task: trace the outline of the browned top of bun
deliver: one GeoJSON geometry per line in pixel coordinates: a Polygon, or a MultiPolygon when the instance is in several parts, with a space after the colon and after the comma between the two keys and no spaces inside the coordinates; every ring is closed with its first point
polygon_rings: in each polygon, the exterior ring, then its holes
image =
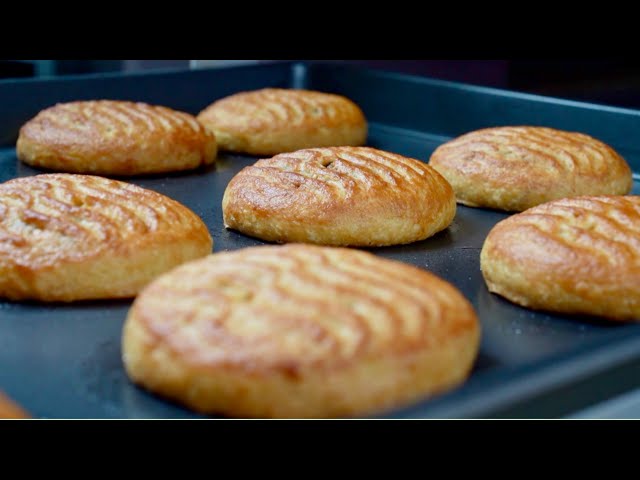
{"type": "Polygon", "coordinates": [[[17,144],[18,157],[29,164],[69,172],[123,175],[180,170],[214,162],[216,155],[216,142],[213,133],[208,130],[192,115],[165,107],[127,101],[107,100],[92,100],[62,103],[43,110],[22,126],[17,144]]]}
{"type": "Polygon", "coordinates": [[[175,231],[192,231],[194,235],[208,236],[208,232],[201,219],[185,206],[159,193],[127,183],[95,176],[72,174],[43,174],[10,180],[0,185],[0,268],[8,262],[32,269],[57,264],[61,261],[78,262],[106,251],[119,252],[123,249],[143,248],[151,232],[155,242],[161,242],[163,237],[171,242],[175,231]]]}
{"type": "Polygon", "coordinates": [[[228,185],[223,200],[223,207],[226,225],[268,240],[306,242],[339,245],[384,245],[410,242],[425,238],[447,227],[455,214],[455,198],[451,187],[440,174],[423,162],[396,154],[367,147],[330,147],[295,151],[260,160],[237,174],[228,185]]]}
{"type": "Polygon", "coordinates": [[[521,211],[544,202],[560,198],[583,195],[626,194],[630,191],[632,184],[631,170],[625,160],[611,147],[589,135],[544,127],[522,126],[511,126],[482,129],[465,134],[438,147],[432,156],[429,163],[447,178],[454,188],[459,202],[473,206],[482,206],[513,211],[521,211]]]}
{"type": "Polygon", "coordinates": [[[492,229],[484,243],[481,255],[482,271],[490,289],[518,303],[535,308],[598,315],[614,319],[640,319],[640,196],[584,196],[557,200],[530,209],[501,221],[492,229]]]}
{"type": "Polygon", "coordinates": [[[156,280],[143,291],[136,300],[131,313],[153,336],[191,365],[224,366],[246,370],[288,369],[294,372],[307,366],[317,368],[342,368],[358,359],[375,357],[377,353],[400,354],[432,347],[438,349],[451,339],[478,329],[477,319],[471,306],[453,286],[428,272],[406,264],[377,257],[369,253],[350,249],[290,244],[285,246],[265,246],[215,254],[182,266],[156,280]]]}
{"type": "Polygon", "coordinates": [[[280,128],[316,130],[322,126],[330,127],[366,122],[363,113],[355,103],[343,96],[327,93],[301,89],[266,88],[259,90],[237,93],[214,102],[199,114],[198,118],[214,125],[218,124],[236,130],[261,132],[266,129],[273,130],[280,128]]]}

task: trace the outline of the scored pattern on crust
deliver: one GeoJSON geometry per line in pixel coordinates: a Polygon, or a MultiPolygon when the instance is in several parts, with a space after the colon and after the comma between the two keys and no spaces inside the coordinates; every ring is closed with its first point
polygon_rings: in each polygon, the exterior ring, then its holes
{"type": "Polygon", "coordinates": [[[338,367],[359,357],[369,357],[379,352],[405,353],[430,346],[440,346],[449,338],[474,327],[475,317],[471,308],[453,287],[426,271],[373,256],[369,253],[352,250],[291,244],[284,247],[256,247],[228,253],[219,253],[181,267],[155,281],[137,299],[133,308],[137,319],[154,338],[193,365],[237,367],[250,370],[276,368],[294,372],[305,366],[338,367]]]}
{"type": "Polygon", "coordinates": [[[608,263],[629,268],[634,265],[640,265],[640,196],[599,196],[597,197],[577,197],[558,200],[551,203],[538,206],[505,220],[496,226],[492,236],[496,236],[508,231],[510,236],[519,235],[529,243],[537,238],[550,245],[561,245],[573,250],[575,254],[585,258],[598,258],[608,263]]]}
{"type": "Polygon", "coordinates": [[[43,174],[35,176],[14,179],[0,185],[0,262],[4,256],[20,263],[31,265],[52,263],[61,258],[84,258],[128,239],[134,239],[146,233],[172,228],[198,219],[194,214],[178,203],[155,192],[122,182],[94,176],[66,174],[43,174]]]}
{"type": "Polygon", "coordinates": [[[97,100],[64,103],[44,110],[24,126],[21,134],[49,139],[53,142],[71,142],[101,134],[107,138],[121,139],[128,136],[140,138],[153,135],[166,135],[179,130],[183,136],[189,131],[198,136],[211,136],[210,132],[191,115],[159,106],[123,101],[97,100]]]}
{"type": "Polygon", "coordinates": [[[220,123],[219,127],[223,130],[231,126],[245,130],[271,130],[282,127],[292,128],[312,121],[314,125],[345,123],[349,124],[364,121],[361,111],[354,103],[343,97],[336,95],[305,90],[267,88],[256,91],[239,93],[219,100],[200,113],[199,118],[210,123],[215,127],[220,123]]]}
{"type": "Polygon", "coordinates": [[[270,182],[290,181],[296,188],[307,182],[315,188],[320,184],[330,189],[318,188],[318,195],[331,191],[342,197],[356,189],[368,189],[374,186],[385,184],[392,188],[407,187],[420,181],[421,188],[425,188],[421,182],[430,181],[442,181],[427,164],[399,155],[366,147],[330,147],[325,148],[301,150],[296,152],[280,154],[270,159],[260,160],[250,167],[245,168],[239,175],[256,176],[270,182]]]}
{"type": "Polygon", "coordinates": [[[574,132],[567,132],[544,127],[502,127],[475,131],[464,135],[439,147],[434,154],[434,160],[449,165],[461,158],[466,162],[482,162],[488,165],[498,162],[545,162],[547,167],[560,172],[568,172],[579,171],[583,173],[604,173],[608,167],[606,157],[620,158],[618,154],[609,146],[587,135],[574,132]]]}

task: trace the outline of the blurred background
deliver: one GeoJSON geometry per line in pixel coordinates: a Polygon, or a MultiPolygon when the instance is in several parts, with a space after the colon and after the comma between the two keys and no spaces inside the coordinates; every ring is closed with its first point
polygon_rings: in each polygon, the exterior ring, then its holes
{"type": "MultiPolygon", "coordinates": [[[[555,60],[331,60],[336,62],[349,63],[363,66],[479,85],[632,108],[640,108],[640,60],[555,60]]],[[[0,80],[10,78],[27,78],[90,74],[110,72],[133,72],[149,70],[223,67],[236,64],[271,62],[276,60],[1,60],[0,65],[0,80]]]]}

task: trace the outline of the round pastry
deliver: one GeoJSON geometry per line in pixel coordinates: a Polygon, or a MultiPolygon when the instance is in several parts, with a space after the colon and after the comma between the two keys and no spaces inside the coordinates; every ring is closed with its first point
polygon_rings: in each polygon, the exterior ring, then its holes
{"type": "Polygon", "coordinates": [[[161,194],[126,183],[93,176],[70,174],[44,174],[10,180],[0,185],[0,296],[13,300],[69,301],[87,299],[123,298],[135,296],[141,288],[156,276],[182,263],[211,253],[212,241],[206,226],[199,217],[183,205],[161,194]]]}
{"type": "Polygon", "coordinates": [[[215,162],[217,150],[215,136],[210,132],[191,115],[164,107],[124,101],[101,100],[97,101],[81,101],[58,104],[42,111],[21,127],[16,149],[18,158],[29,165],[64,172],[101,174],[106,175],[134,175],[188,170],[215,162]]]}
{"type": "Polygon", "coordinates": [[[260,90],[239,93],[214,102],[198,115],[197,119],[215,133],[220,149],[257,155],[273,155],[305,148],[330,146],[363,145],[367,137],[367,123],[363,113],[357,105],[343,96],[307,90],[269,88],[260,90]]]}
{"type": "Polygon", "coordinates": [[[320,418],[370,415],[405,406],[457,386],[466,379],[474,363],[479,346],[480,326],[473,308],[455,287],[425,270],[351,249],[292,244],[284,246],[263,246],[215,254],[181,266],[155,280],[136,298],[124,325],[122,349],[124,365],[131,380],[149,390],[202,413],[235,417],[320,418]]]}
{"type": "Polygon", "coordinates": [[[563,313],[599,316],[614,320],[640,320],[640,196],[584,196],[558,200],[535,207],[501,221],[489,232],[481,252],[481,269],[489,290],[525,307],[563,313]]]}
{"type": "Polygon", "coordinates": [[[539,204],[556,199],[584,195],[620,195],[629,193],[632,186],[632,173],[626,161],[609,146],[598,140],[582,133],[569,132],[543,127],[520,126],[490,128],[471,132],[442,145],[436,149],[431,157],[429,164],[443,175],[453,187],[458,202],[473,207],[485,207],[509,211],[522,211],[539,204]]]}
{"type": "Polygon", "coordinates": [[[30,417],[23,409],[16,404],[0,391],[0,419],[26,419],[30,417]]]}
{"type": "Polygon", "coordinates": [[[329,148],[302,150],[261,160],[239,172],[229,183],[224,194],[222,206],[225,226],[264,240],[282,243],[299,242],[341,246],[379,246],[409,243],[425,239],[448,227],[455,216],[456,204],[452,188],[443,177],[426,164],[417,160],[367,147],[333,147],[329,148]]]}

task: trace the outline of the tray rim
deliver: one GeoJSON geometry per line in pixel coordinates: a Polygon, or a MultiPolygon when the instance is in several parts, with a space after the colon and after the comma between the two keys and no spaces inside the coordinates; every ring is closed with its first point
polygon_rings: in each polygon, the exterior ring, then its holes
{"type": "MultiPolygon", "coordinates": [[[[294,65],[299,64],[307,67],[320,66],[356,70],[375,75],[382,75],[396,80],[427,84],[434,87],[471,91],[477,93],[539,102],[556,104],[563,106],[585,108],[614,113],[629,114],[633,116],[640,116],[640,109],[616,106],[603,103],[576,100],[548,95],[536,94],[523,91],[496,87],[492,87],[469,83],[416,75],[384,69],[377,69],[363,66],[348,64],[342,64],[320,61],[311,62],[305,61],[291,61],[294,65]]],[[[228,68],[236,68],[232,66],[228,68]]]]}
{"type": "Polygon", "coordinates": [[[421,83],[437,87],[469,91],[478,93],[560,105],[574,107],[591,109],[635,116],[640,116],[640,108],[636,109],[610,105],[603,103],[574,100],[556,96],[537,94],[516,90],[441,79],[433,77],[416,75],[384,69],[371,68],[363,66],[326,61],[294,60],[284,60],[253,64],[212,66],[193,68],[181,68],[177,67],[161,68],[145,71],[113,72],[74,74],[44,77],[23,77],[0,79],[0,89],[12,86],[30,84],[109,79],[178,75],[190,72],[206,72],[259,69],[266,67],[279,66],[292,71],[297,67],[307,70],[314,67],[346,69],[363,72],[372,75],[382,75],[389,78],[405,82],[421,83]]]}

